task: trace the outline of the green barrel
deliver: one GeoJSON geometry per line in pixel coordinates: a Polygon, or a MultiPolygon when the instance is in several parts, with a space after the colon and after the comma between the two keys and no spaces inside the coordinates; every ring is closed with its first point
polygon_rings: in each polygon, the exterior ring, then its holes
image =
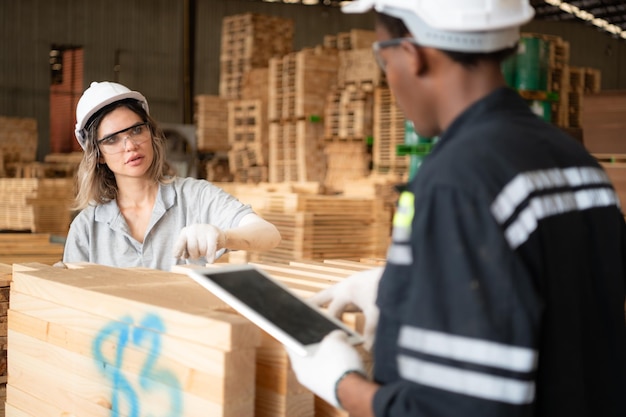
{"type": "Polygon", "coordinates": [[[531,100],[527,101],[533,113],[534,113],[541,118],[546,121],[551,122],[552,120],[552,104],[550,101],[531,100]]]}
{"type": "Polygon", "coordinates": [[[516,87],[516,55],[512,55],[503,61],[501,65],[502,72],[506,82],[509,87],[514,88],[516,87]]]}
{"type": "Polygon", "coordinates": [[[547,89],[549,54],[549,42],[536,37],[521,37],[519,43],[518,50],[516,56],[516,66],[515,87],[519,90],[527,90],[546,91],[547,89]]]}

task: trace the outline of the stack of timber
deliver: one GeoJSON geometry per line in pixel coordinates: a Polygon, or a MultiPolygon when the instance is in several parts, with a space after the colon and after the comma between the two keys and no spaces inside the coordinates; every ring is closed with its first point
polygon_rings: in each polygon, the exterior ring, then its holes
{"type": "Polygon", "coordinates": [[[67,234],[71,220],[70,206],[74,195],[74,180],[70,178],[52,178],[48,179],[30,178],[0,178],[0,230],[25,231],[36,233],[49,233],[61,235],[67,234]]]}
{"type": "Polygon", "coordinates": [[[322,121],[327,93],[336,82],[337,70],[337,54],[323,48],[310,48],[288,54],[280,58],[272,58],[269,62],[269,78],[268,119],[270,123],[269,134],[269,182],[310,181],[323,181],[326,168],[323,151],[324,126],[322,121]]]}
{"type": "Polygon", "coordinates": [[[8,371],[7,363],[8,323],[8,316],[7,318],[9,303],[10,285],[12,274],[12,266],[8,264],[0,263],[0,405],[0,417],[5,417],[4,405],[6,398],[6,387],[8,371]]]}
{"type": "MultiPolygon", "coordinates": [[[[346,412],[336,409],[300,385],[289,365],[288,357],[282,346],[264,333],[261,345],[257,351],[257,372],[256,417],[349,417],[346,412]]],[[[251,262],[255,265],[283,283],[298,295],[304,298],[308,297],[319,291],[337,283],[356,272],[367,270],[376,267],[378,263],[354,261],[339,259],[332,259],[321,261],[292,261],[287,265],[268,262],[251,262]]],[[[347,313],[342,314],[342,321],[359,332],[363,332],[364,318],[362,313],[347,313]]],[[[371,369],[372,363],[370,354],[360,346],[359,350],[367,369],[371,369]]]]}
{"type": "Polygon", "coordinates": [[[35,161],[38,141],[37,120],[32,118],[0,116],[0,177],[12,176],[8,171],[11,163],[29,163],[35,161]]]}
{"type": "Polygon", "coordinates": [[[194,97],[194,123],[196,130],[197,149],[201,152],[213,152],[226,151],[229,149],[228,138],[228,100],[214,95],[198,95],[194,97]]]}
{"type": "Polygon", "coordinates": [[[228,104],[228,139],[230,147],[228,154],[230,171],[233,175],[234,182],[253,183],[266,182],[268,178],[268,147],[268,134],[267,111],[265,104],[262,99],[230,100],[228,104]]]}
{"type": "Polygon", "coordinates": [[[405,116],[401,109],[397,106],[396,101],[390,89],[384,86],[380,86],[374,90],[374,107],[373,130],[374,141],[372,150],[373,158],[373,165],[372,172],[379,174],[388,174],[401,177],[406,179],[408,175],[409,159],[407,155],[397,155],[397,146],[405,143],[405,116]]]}
{"type": "Polygon", "coordinates": [[[243,78],[246,72],[254,68],[267,67],[270,58],[283,56],[291,52],[293,47],[294,25],[293,20],[279,17],[252,13],[247,13],[225,17],[222,22],[222,30],[220,56],[220,70],[219,93],[220,97],[228,99],[238,99],[242,98],[241,94],[243,78]]]}
{"type": "Polygon", "coordinates": [[[79,269],[64,269],[34,264],[14,264],[8,315],[8,376],[6,406],[7,417],[97,416],[114,415],[134,416],[169,415],[181,417],[204,416],[238,417],[255,415],[255,358],[260,339],[260,329],[232,311],[188,277],[180,274],[139,268],[121,269],[88,264],[71,266],[79,269]]]}
{"type": "Polygon", "coordinates": [[[53,242],[52,235],[45,233],[0,233],[0,262],[7,264],[30,262],[37,262],[45,264],[52,265],[62,260],[64,247],[63,243],[57,243],[53,242]]]}
{"type": "Polygon", "coordinates": [[[376,39],[375,32],[361,29],[353,29],[347,32],[341,32],[334,35],[325,35],[323,41],[323,48],[341,50],[350,50],[370,48],[371,49],[372,44],[376,39]]]}
{"type": "MultiPolygon", "coordinates": [[[[371,257],[377,258],[384,257],[388,244],[391,217],[383,202],[372,198],[290,193],[267,193],[263,198],[263,207],[257,199],[257,209],[260,215],[277,227],[282,237],[281,243],[274,249],[260,253],[251,253],[249,259],[285,263],[293,259],[318,260],[337,258],[352,260],[371,257]]],[[[237,196],[246,203],[247,197],[241,193],[237,196]]]]}

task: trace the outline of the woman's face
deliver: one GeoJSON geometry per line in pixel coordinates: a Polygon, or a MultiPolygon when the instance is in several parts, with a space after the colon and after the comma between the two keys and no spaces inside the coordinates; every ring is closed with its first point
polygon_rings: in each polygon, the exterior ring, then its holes
{"type": "Polygon", "coordinates": [[[100,162],[106,164],[119,181],[120,177],[127,177],[140,178],[145,177],[154,159],[154,153],[152,143],[152,137],[149,125],[142,120],[139,115],[128,108],[123,106],[115,109],[102,118],[97,130],[96,141],[100,151],[100,162]]]}

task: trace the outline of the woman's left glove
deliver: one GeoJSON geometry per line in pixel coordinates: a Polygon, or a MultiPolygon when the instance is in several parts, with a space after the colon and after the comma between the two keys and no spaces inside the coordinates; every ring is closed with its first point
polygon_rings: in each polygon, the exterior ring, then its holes
{"type": "Polygon", "coordinates": [[[174,247],[174,257],[185,259],[197,259],[204,256],[208,263],[214,263],[216,252],[225,247],[226,237],[224,232],[220,229],[210,224],[193,224],[182,229],[180,233],[177,241],[174,247]]]}

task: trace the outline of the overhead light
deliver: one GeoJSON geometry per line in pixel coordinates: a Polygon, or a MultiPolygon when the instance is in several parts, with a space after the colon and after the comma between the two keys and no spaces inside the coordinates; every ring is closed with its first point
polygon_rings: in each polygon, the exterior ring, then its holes
{"type": "Polygon", "coordinates": [[[604,19],[598,18],[591,13],[585,10],[581,10],[580,8],[565,1],[557,0],[543,0],[548,4],[557,7],[563,11],[571,14],[584,21],[590,22],[597,27],[622,38],[626,40],[626,31],[622,30],[619,26],[610,23],[604,19]]]}

